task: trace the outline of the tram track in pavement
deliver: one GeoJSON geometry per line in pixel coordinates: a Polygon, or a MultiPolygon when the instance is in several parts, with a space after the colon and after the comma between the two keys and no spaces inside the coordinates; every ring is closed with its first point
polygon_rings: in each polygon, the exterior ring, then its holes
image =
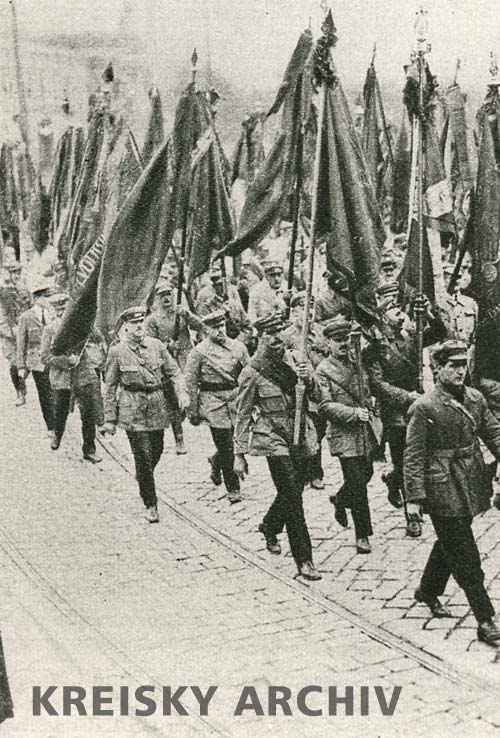
{"type": "MultiPolygon", "coordinates": [[[[488,680],[457,666],[418,646],[402,636],[396,635],[341,603],[332,601],[322,593],[314,590],[314,584],[310,584],[302,580],[290,579],[277,570],[268,565],[252,551],[227,534],[215,529],[208,523],[197,516],[182,509],[162,492],[161,485],[157,485],[157,493],[158,501],[184,523],[223,548],[243,562],[283,585],[304,600],[316,606],[320,606],[325,612],[335,616],[357,629],[374,641],[389,648],[412,661],[437,676],[444,678],[460,687],[473,690],[484,697],[498,698],[498,685],[493,684],[488,680]]],[[[99,437],[98,442],[107,455],[130,476],[136,478],[132,461],[118,450],[111,440],[99,437]]]]}

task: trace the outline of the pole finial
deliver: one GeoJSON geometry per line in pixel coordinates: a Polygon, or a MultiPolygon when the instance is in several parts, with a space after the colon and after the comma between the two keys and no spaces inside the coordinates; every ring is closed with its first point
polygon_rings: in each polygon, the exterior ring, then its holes
{"type": "Polygon", "coordinates": [[[500,86],[500,79],[498,61],[498,56],[496,52],[492,51],[490,53],[490,65],[489,69],[490,75],[490,79],[488,83],[491,86],[500,86]]]}
{"type": "Polygon", "coordinates": [[[414,27],[416,42],[416,51],[421,54],[424,54],[430,51],[431,47],[427,40],[428,38],[429,25],[428,18],[428,11],[426,11],[422,5],[417,12],[414,27]]]}
{"type": "Polygon", "coordinates": [[[196,76],[198,69],[198,56],[197,52],[196,47],[195,47],[191,56],[191,64],[192,80],[194,84],[196,77],[196,76]]]}
{"type": "Polygon", "coordinates": [[[372,53],[371,65],[372,67],[376,64],[375,63],[377,48],[377,43],[375,40],[372,53]]]}

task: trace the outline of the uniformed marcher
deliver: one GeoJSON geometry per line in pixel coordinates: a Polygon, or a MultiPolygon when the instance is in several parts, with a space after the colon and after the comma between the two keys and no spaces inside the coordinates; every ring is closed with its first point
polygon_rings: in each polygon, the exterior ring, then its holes
{"type": "Polygon", "coordinates": [[[362,367],[363,375],[360,382],[357,364],[350,345],[351,324],[339,316],[324,325],[323,334],[329,343],[330,355],[319,364],[316,371],[322,394],[319,411],[328,420],[327,437],[331,454],[339,458],[344,480],[343,485],[333,500],[336,510],[336,518],[343,527],[347,526],[346,508],[350,509],[354,524],[356,549],[359,554],[370,554],[371,548],[368,538],[373,534],[368,497],[367,485],[373,475],[373,460],[380,439],[381,424],[374,412],[374,403],[371,397],[361,397],[362,387],[368,387],[368,377],[362,367]]]}
{"type": "Polygon", "coordinates": [[[212,469],[211,476],[213,482],[217,485],[221,484],[223,477],[229,503],[241,502],[240,481],[233,468],[234,460],[233,430],[236,417],[236,402],[238,378],[244,366],[248,363],[249,357],[246,347],[239,341],[228,338],[226,334],[226,317],[223,309],[204,316],[203,321],[210,334],[192,349],[188,357],[185,372],[186,385],[190,398],[190,404],[188,414],[191,423],[196,426],[205,421],[209,426],[216,449],[216,453],[208,459],[212,469]]]}
{"type": "MultiPolygon", "coordinates": [[[[300,356],[306,295],[305,291],[299,291],[291,295],[290,302],[290,315],[291,325],[283,332],[282,337],[286,350],[290,351],[296,362],[300,356]]],[[[309,412],[316,428],[319,448],[317,454],[310,459],[311,470],[310,468],[311,487],[320,490],[325,489],[323,480],[324,474],[322,463],[322,444],[326,431],[326,420],[319,414],[317,406],[313,401],[309,401],[309,412]]],[[[328,353],[328,347],[325,341],[321,327],[314,320],[314,299],[311,306],[312,312],[306,349],[312,369],[315,370],[328,353]]]]}
{"type": "Polygon", "coordinates": [[[221,269],[213,266],[209,274],[211,285],[201,289],[196,302],[196,312],[202,318],[216,311],[224,310],[226,321],[226,333],[229,338],[237,339],[246,344],[252,333],[252,325],[244,309],[237,291],[233,285],[225,284],[221,269]],[[227,294],[224,292],[227,285],[227,294]]]}
{"type": "Polygon", "coordinates": [[[42,280],[32,288],[33,306],[20,315],[17,331],[17,349],[16,354],[19,377],[24,381],[31,371],[36,387],[41,411],[50,437],[54,438],[53,425],[53,415],[52,394],[48,371],[41,359],[41,340],[43,329],[53,317],[47,302],[47,298],[50,293],[51,288],[48,282],[42,280]]]}
{"type": "MultiPolygon", "coordinates": [[[[370,379],[370,387],[373,395],[379,401],[381,418],[384,426],[384,434],[388,441],[394,470],[382,477],[388,488],[388,500],[396,509],[406,505],[404,490],[403,467],[403,455],[405,444],[408,408],[417,399],[418,369],[417,338],[413,327],[400,305],[391,285],[387,285],[388,297],[378,305],[382,320],[382,334],[364,351],[364,360],[370,379]]],[[[424,331],[424,346],[431,345],[446,337],[446,330],[440,319],[424,303],[421,308],[426,310],[427,326],[424,331]]],[[[409,519],[405,507],[406,525],[406,534],[410,537],[419,537],[422,531],[420,522],[415,519],[409,519]]]]}
{"type": "MultiPolygon", "coordinates": [[[[478,306],[476,302],[473,298],[463,294],[460,288],[460,276],[453,289],[452,295],[447,293],[445,306],[446,310],[446,317],[445,321],[448,333],[449,339],[462,340],[469,346],[473,339],[478,319],[478,306]]],[[[443,269],[446,288],[447,288],[455,268],[453,264],[446,264],[443,269]]]]}
{"type": "MultiPolygon", "coordinates": [[[[178,337],[175,336],[176,328],[176,313],[174,301],[174,288],[170,281],[163,280],[159,282],[155,290],[155,303],[153,311],[146,319],[146,334],[162,341],[178,364],[181,370],[185,368],[187,357],[192,346],[189,330],[189,314],[186,310],[178,319],[178,337]]],[[[171,418],[171,425],[176,445],[176,454],[181,455],[186,454],[182,424],[184,415],[180,411],[173,385],[169,383],[165,388],[165,394],[171,418]]]]}
{"type": "Polygon", "coordinates": [[[20,377],[18,372],[16,342],[18,321],[21,314],[31,306],[31,298],[28,288],[21,283],[21,265],[15,261],[4,266],[7,277],[0,287],[0,341],[4,356],[9,365],[9,374],[16,393],[15,406],[25,405],[26,387],[25,380],[20,377]]]}
{"type": "Polygon", "coordinates": [[[269,260],[262,263],[265,275],[265,278],[251,287],[249,296],[248,313],[249,320],[253,323],[259,318],[272,312],[280,310],[285,311],[287,306],[286,305],[287,285],[283,278],[284,269],[279,262],[269,260]]]}
{"type": "Polygon", "coordinates": [[[154,471],[162,455],[164,430],[169,424],[168,409],[164,394],[164,381],[173,381],[181,410],[186,410],[189,402],[183,377],[177,364],[160,340],[145,335],[145,322],[146,310],[141,306],[127,308],[119,317],[122,324],[121,340],[110,348],[106,367],[105,414],[103,433],[114,434],[118,425],[126,431],[134,458],[139,491],[146,508],[146,519],[151,523],[159,522],[155,484],[154,471]]]}
{"type": "Polygon", "coordinates": [[[322,578],[312,562],[312,546],[304,514],[302,496],[305,483],[311,480],[308,476],[309,467],[307,460],[317,452],[317,440],[315,428],[305,404],[301,440],[298,446],[294,446],[295,393],[298,377],[306,383],[306,397],[317,401],[319,397],[319,388],[308,364],[303,362],[292,369],[281,336],[285,327],[281,311],[261,317],[254,325],[260,336],[258,350],[241,374],[238,395],[238,408],[235,429],[235,470],[242,479],[247,472],[246,454],[266,457],[277,494],[258,529],[265,537],[267,550],[277,555],[282,551],[277,537],[286,528],[291,551],[299,572],[304,578],[315,580],[322,578]]]}
{"type": "MultiPolygon", "coordinates": [[[[51,443],[51,450],[58,450],[64,433],[73,396],[77,401],[80,413],[83,443],[82,448],[83,459],[95,464],[102,461],[95,451],[96,425],[102,425],[104,421],[99,372],[102,368],[100,364],[96,364],[94,358],[95,352],[87,350],[86,344],[79,354],[63,355],[53,355],[52,346],[60,325],[69,296],[64,293],[56,293],[48,298],[55,312],[55,316],[43,329],[41,341],[41,360],[48,367],[53,399],[53,423],[55,436],[51,443]]],[[[98,342],[98,338],[95,334],[94,341],[98,342]]]]}
{"type": "Polygon", "coordinates": [[[489,510],[492,491],[491,478],[487,471],[479,444],[479,437],[496,457],[500,460],[500,423],[493,417],[481,392],[463,385],[467,370],[467,345],[457,341],[447,341],[435,350],[433,358],[438,367],[436,385],[433,391],[418,399],[411,407],[404,461],[404,472],[408,509],[411,514],[418,514],[421,506],[429,514],[437,536],[415,595],[416,599],[427,604],[436,617],[445,617],[451,615],[438,599],[444,592],[451,574],[464,592],[478,624],[478,639],[493,645],[500,645],[500,631],[493,621],[494,609],[485,587],[480,556],[471,526],[475,516],[489,510]]]}

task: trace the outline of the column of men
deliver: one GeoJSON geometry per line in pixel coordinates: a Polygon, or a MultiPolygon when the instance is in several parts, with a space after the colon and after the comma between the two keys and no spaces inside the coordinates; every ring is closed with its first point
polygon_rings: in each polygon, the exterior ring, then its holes
{"type": "MultiPolygon", "coordinates": [[[[378,328],[366,333],[363,354],[355,353],[352,342],[353,323],[346,302],[321,294],[321,322],[311,320],[305,355],[300,351],[305,302],[305,293],[296,292],[290,296],[290,322],[284,321],[285,291],[282,267],[272,262],[264,265],[265,278],[249,290],[250,322],[236,294],[225,300],[221,274],[213,269],[207,289],[198,293],[198,316],[182,305],[175,318],[172,283],[161,282],[156,289],[156,306],[151,315],[141,304],[124,310],[105,361],[103,341],[95,331],[78,354],[60,357],[51,350],[68,296],[51,294],[47,284],[38,284],[31,290],[33,306],[7,320],[7,293],[0,292],[3,338],[17,339],[16,352],[7,354],[18,407],[24,399],[27,374],[32,373],[53,451],[59,448],[73,397],[78,403],[82,420],[83,458],[96,464],[95,427],[112,436],[118,427],[125,430],[134,459],[139,490],[149,523],[159,522],[155,470],[163,453],[164,429],[172,422],[178,454],[186,453],[181,423],[186,415],[193,426],[208,424],[215,448],[206,470],[215,486],[224,483],[229,503],[239,503],[245,490],[241,485],[249,472],[247,455],[265,456],[275,495],[258,528],[271,555],[281,554],[280,534],[285,530],[298,574],[311,581],[322,578],[313,561],[313,549],[302,502],[306,483],[319,490],[325,488],[321,443],[326,436],[330,453],[339,460],[344,484],[330,497],[337,523],[346,528],[352,515],[355,551],[362,555],[370,554],[373,531],[368,489],[383,430],[394,468],[384,476],[390,504],[405,511],[407,536],[421,536],[422,510],[429,513],[437,539],[414,598],[427,605],[436,618],[450,615],[438,600],[451,574],[463,589],[478,622],[478,637],[488,643],[500,642],[471,525],[474,516],[490,507],[492,484],[477,440],[481,437],[495,457],[500,459],[500,426],[479,391],[464,386],[472,330],[471,305],[456,292],[447,313],[439,313],[424,300],[414,302],[407,314],[399,301],[392,258],[382,263],[378,328]],[[424,344],[434,347],[432,363],[436,385],[431,397],[417,393],[417,341],[412,309],[425,314],[424,344]],[[304,386],[304,402],[298,444],[295,432],[297,385],[304,386]],[[251,327],[257,338],[257,350],[249,352],[243,338],[251,327]],[[104,404],[99,387],[104,370],[104,404]],[[197,342],[189,331],[198,330],[197,342]]],[[[333,276],[327,275],[326,291],[333,276]]]]}

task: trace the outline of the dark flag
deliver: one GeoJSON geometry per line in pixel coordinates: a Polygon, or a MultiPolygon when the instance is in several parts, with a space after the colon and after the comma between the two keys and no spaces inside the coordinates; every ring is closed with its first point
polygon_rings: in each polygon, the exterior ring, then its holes
{"type": "Polygon", "coordinates": [[[408,228],[410,185],[412,164],[412,131],[407,110],[404,109],[395,148],[394,161],[392,172],[392,186],[391,190],[392,200],[390,228],[392,233],[398,234],[406,232],[408,228]]]}
{"type": "Polygon", "coordinates": [[[325,114],[321,152],[318,200],[317,241],[327,236],[327,268],[333,274],[342,275],[347,282],[349,294],[360,319],[371,320],[376,314],[375,290],[378,284],[379,268],[379,253],[386,236],[374,189],[340,81],[335,71],[334,82],[326,89],[325,114]]]}
{"type": "Polygon", "coordinates": [[[148,163],[157,149],[161,146],[165,139],[164,128],[164,123],[161,99],[158,87],[152,86],[148,92],[151,105],[151,109],[141,157],[144,164],[148,163]]]}
{"type": "Polygon", "coordinates": [[[103,256],[98,284],[97,302],[98,306],[97,324],[107,335],[112,331],[121,312],[128,307],[146,301],[155,285],[173,236],[175,224],[173,216],[174,207],[172,187],[171,154],[171,143],[167,140],[156,153],[130,192],[119,212],[110,233],[103,256]]]}
{"type": "Polygon", "coordinates": [[[374,65],[372,63],[368,69],[363,91],[364,111],[362,137],[362,145],[366,160],[367,168],[377,195],[377,198],[380,203],[383,198],[383,182],[385,163],[381,143],[381,133],[379,125],[378,100],[377,88],[378,84],[374,65]]]}
{"type": "Polygon", "coordinates": [[[234,152],[231,170],[231,185],[238,179],[243,180],[247,186],[251,184],[254,178],[265,158],[263,142],[263,125],[266,117],[263,113],[255,112],[246,116],[242,122],[242,130],[234,152]]]}
{"type": "Polygon", "coordinates": [[[38,253],[42,254],[48,244],[51,215],[50,198],[44,187],[40,173],[37,178],[37,185],[33,194],[29,219],[29,229],[32,242],[34,247],[38,253]]]}
{"type": "Polygon", "coordinates": [[[237,255],[247,248],[255,248],[278,220],[286,214],[289,209],[289,202],[296,183],[298,169],[302,166],[301,142],[303,129],[309,120],[312,89],[310,69],[306,73],[306,68],[311,65],[313,42],[311,32],[306,30],[300,37],[289,63],[275,101],[267,116],[278,113],[282,108],[282,115],[280,133],[248,190],[239,222],[235,239],[226,246],[224,253],[228,255],[237,255]]]}

